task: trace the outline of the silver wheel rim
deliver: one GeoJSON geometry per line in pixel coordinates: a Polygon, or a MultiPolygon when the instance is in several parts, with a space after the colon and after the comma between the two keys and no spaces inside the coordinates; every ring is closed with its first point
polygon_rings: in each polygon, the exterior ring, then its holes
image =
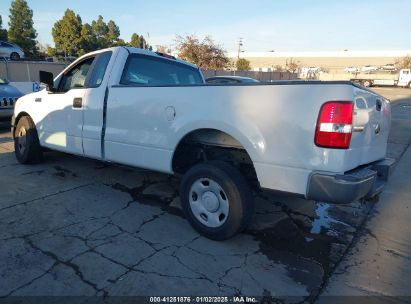
{"type": "Polygon", "coordinates": [[[18,133],[17,139],[17,143],[20,154],[24,154],[26,147],[27,142],[26,135],[27,133],[25,128],[23,127],[21,127],[18,133]]]}
{"type": "Polygon", "coordinates": [[[202,178],[195,181],[190,188],[189,197],[189,201],[192,212],[198,221],[204,225],[211,228],[216,228],[222,226],[227,220],[229,212],[229,203],[227,195],[221,186],[213,180],[209,178],[202,178]]]}

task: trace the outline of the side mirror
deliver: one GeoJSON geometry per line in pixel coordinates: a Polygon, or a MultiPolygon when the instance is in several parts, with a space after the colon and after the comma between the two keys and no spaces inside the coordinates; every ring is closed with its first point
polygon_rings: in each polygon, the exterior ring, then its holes
{"type": "Polygon", "coordinates": [[[40,83],[46,85],[46,90],[50,92],[54,92],[55,91],[54,86],[54,77],[52,73],[44,71],[40,71],[39,73],[40,83]]]}

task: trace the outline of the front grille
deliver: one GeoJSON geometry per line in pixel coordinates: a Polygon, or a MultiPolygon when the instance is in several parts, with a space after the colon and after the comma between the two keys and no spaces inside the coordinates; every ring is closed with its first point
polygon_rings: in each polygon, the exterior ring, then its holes
{"type": "Polygon", "coordinates": [[[15,104],[18,98],[16,97],[0,97],[0,108],[13,108],[14,104],[15,104]]]}

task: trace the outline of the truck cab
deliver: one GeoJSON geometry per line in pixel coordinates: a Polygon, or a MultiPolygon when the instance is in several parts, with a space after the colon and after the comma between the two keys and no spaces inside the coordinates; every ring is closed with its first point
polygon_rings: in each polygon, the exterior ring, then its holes
{"type": "Polygon", "coordinates": [[[411,88],[411,69],[401,69],[399,75],[398,84],[396,85],[403,87],[407,87],[411,88]]]}

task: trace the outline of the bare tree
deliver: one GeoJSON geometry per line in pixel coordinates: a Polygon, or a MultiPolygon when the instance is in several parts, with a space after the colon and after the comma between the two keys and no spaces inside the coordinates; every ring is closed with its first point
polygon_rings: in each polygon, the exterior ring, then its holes
{"type": "Polygon", "coordinates": [[[226,55],[225,50],[219,45],[215,44],[211,37],[207,35],[202,41],[194,35],[188,35],[184,37],[177,35],[176,41],[178,52],[179,50],[178,56],[183,59],[193,63],[203,69],[209,69],[213,70],[222,69],[226,68],[229,64],[230,61],[226,55]]]}
{"type": "Polygon", "coordinates": [[[409,55],[406,56],[402,58],[397,58],[395,62],[395,67],[399,69],[411,69],[411,56],[409,55]]]}
{"type": "Polygon", "coordinates": [[[286,69],[287,71],[295,73],[300,68],[301,62],[292,58],[288,59],[287,58],[286,65],[286,69]]]}

